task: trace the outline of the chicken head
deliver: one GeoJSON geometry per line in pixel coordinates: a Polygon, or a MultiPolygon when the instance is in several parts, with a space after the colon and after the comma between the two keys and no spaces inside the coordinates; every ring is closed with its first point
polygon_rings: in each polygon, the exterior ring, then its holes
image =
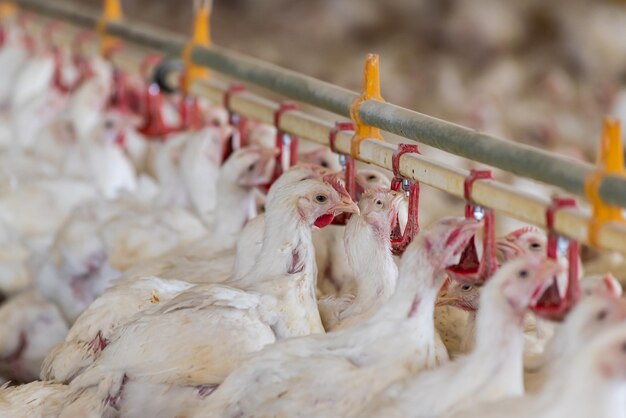
{"type": "Polygon", "coordinates": [[[275,159],[278,150],[264,148],[257,146],[248,146],[250,147],[241,148],[233,153],[224,164],[221,169],[220,177],[225,175],[234,180],[238,186],[245,187],[254,187],[265,184],[270,181],[274,171],[275,159]]]}
{"type": "Polygon", "coordinates": [[[342,213],[359,213],[359,209],[357,205],[351,198],[345,189],[340,183],[336,176],[332,175],[325,175],[322,182],[314,180],[306,180],[300,183],[297,188],[304,193],[298,193],[297,202],[297,209],[301,220],[319,227],[323,227],[329,225],[336,216],[342,213]]]}
{"type": "Polygon", "coordinates": [[[497,256],[500,262],[504,262],[509,261],[518,256],[525,254],[535,254],[542,255],[546,253],[547,238],[546,234],[537,228],[528,226],[513,231],[501,238],[497,240],[496,245],[497,256]]]}
{"type": "Polygon", "coordinates": [[[620,282],[610,273],[603,275],[595,275],[587,277],[580,281],[580,287],[581,295],[584,297],[595,295],[606,295],[618,298],[622,296],[623,290],[620,282]]]}
{"type": "Polygon", "coordinates": [[[557,262],[534,255],[527,255],[515,259],[502,266],[500,271],[491,278],[506,302],[519,317],[521,321],[527,308],[532,307],[539,301],[544,293],[552,283],[552,278],[564,269],[557,262]]]}
{"type": "Polygon", "coordinates": [[[337,154],[333,153],[328,147],[321,147],[305,152],[300,152],[299,157],[299,161],[309,163],[316,164],[334,171],[338,171],[341,170],[341,166],[339,162],[337,154]]]}
{"type": "Polygon", "coordinates": [[[375,169],[363,168],[358,168],[356,175],[356,182],[365,190],[376,188],[389,188],[391,184],[390,179],[384,175],[385,174],[375,169]]]}
{"type": "Polygon", "coordinates": [[[464,250],[479,228],[481,224],[473,219],[469,219],[457,217],[445,217],[434,223],[424,230],[421,231],[414,240],[415,245],[411,244],[414,248],[423,248],[427,253],[427,257],[432,260],[432,264],[436,276],[444,272],[445,269],[458,263],[464,250]]]}
{"type": "MultiPolygon", "coordinates": [[[[498,260],[501,264],[512,260],[518,257],[529,254],[544,255],[546,251],[547,239],[546,234],[537,228],[528,226],[518,229],[509,233],[496,241],[496,248],[498,260]]],[[[476,311],[479,307],[481,285],[477,283],[463,282],[463,283],[448,279],[443,285],[438,299],[437,306],[453,306],[466,311],[476,311]]]]}
{"type": "Polygon", "coordinates": [[[463,310],[471,312],[476,311],[479,307],[480,284],[464,283],[454,281],[448,278],[442,287],[437,302],[437,306],[453,306],[463,310]]]}
{"type": "Polygon", "coordinates": [[[601,331],[617,324],[622,323],[626,320],[626,301],[606,295],[594,295],[584,299],[571,313],[568,317],[555,343],[559,341],[571,347],[575,347],[580,345],[590,338],[596,335],[601,331]]]}
{"type": "Polygon", "coordinates": [[[375,189],[366,192],[359,201],[359,206],[361,217],[366,223],[370,225],[374,232],[382,239],[389,240],[390,233],[397,220],[397,214],[403,198],[402,194],[388,189],[375,189]]]}

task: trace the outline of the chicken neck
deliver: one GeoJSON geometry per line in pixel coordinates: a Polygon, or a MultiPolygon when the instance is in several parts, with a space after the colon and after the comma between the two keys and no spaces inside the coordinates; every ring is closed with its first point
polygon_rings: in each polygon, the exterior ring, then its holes
{"type": "Polygon", "coordinates": [[[514,396],[523,394],[523,349],[524,345],[523,328],[523,317],[513,310],[506,300],[494,293],[499,289],[486,287],[482,291],[481,300],[485,301],[477,313],[476,321],[475,348],[464,361],[463,368],[461,372],[467,376],[468,381],[474,382],[476,390],[480,390],[484,394],[500,394],[497,396],[514,396]]]}
{"type": "Polygon", "coordinates": [[[389,237],[379,237],[367,224],[364,220],[360,219],[347,225],[345,236],[345,243],[348,260],[353,271],[356,284],[355,297],[352,302],[350,310],[354,312],[376,312],[382,304],[392,296],[397,282],[398,269],[391,253],[391,247],[389,237]]]}
{"type": "Polygon", "coordinates": [[[273,309],[276,314],[276,324],[273,328],[278,338],[283,338],[309,334],[324,331],[317,306],[315,283],[317,272],[314,247],[311,234],[311,226],[294,212],[284,211],[268,211],[265,215],[265,223],[262,247],[255,260],[254,268],[239,281],[243,286],[255,291],[274,296],[277,302],[273,309]]]}
{"type": "Polygon", "coordinates": [[[434,318],[434,312],[437,295],[445,276],[442,272],[437,272],[425,251],[418,251],[416,255],[403,262],[399,275],[396,289],[393,295],[372,319],[373,322],[391,322],[400,323],[403,329],[402,336],[409,341],[413,341],[413,345],[419,347],[421,351],[427,353],[425,366],[436,366],[436,344],[434,318]]]}

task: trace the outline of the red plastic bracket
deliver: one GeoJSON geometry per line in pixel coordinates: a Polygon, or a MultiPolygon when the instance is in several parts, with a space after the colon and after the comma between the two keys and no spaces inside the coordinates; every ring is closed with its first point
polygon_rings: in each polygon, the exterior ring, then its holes
{"type": "Polygon", "coordinates": [[[339,152],[336,149],[336,138],[338,133],[344,131],[354,131],[355,125],[351,122],[336,122],[334,127],[331,130],[329,134],[329,145],[332,152],[344,155],[345,159],[345,167],[344,180],[347,192],[355,202],[358,198],[357,193],[355,162],[352,157],[339,152]]]}
{"type": "Polygon", "coordinates": [[[407,153],[413,153],[420,154],[418,144],[399,144],[397,149],[394,152],[392,156],[392,170],[395,178],[402,178],[399,165],[401,156],[407,153]]]}
{"type": "Polygon", "coordinates": [[[554,228],[554,221],[556,212],[562,208],[571,207],[576,207],[577,205],[576,200],[572,198],[554,197],[551,204],[546,211],[546,228],[548,231],[548,236],[547,257],[556,260],[557,258],[557,254],[558,234],[555,233],[554,228]]]}
{"type": "MultiPolygon", "coordinates": [[[[455,280],[475,284],[482,284],[497,270],[498,266],[495,247],[495,214],[493,210],[489,209],[484,209],[483,225],[483,254],[479,261],[473,236],[461,257],[461,260],[458,265],[448,269],[448,271],[455,280]]],[[[470,174],[466,178],[464,183],[465,213],[465,218],[473,218],[476,206],[473,202],[472,198],[473,184],[478,180],[493,179],[492,174],[490,170],[470,170],[470,174]]]]}
{"type": "Polygon", "coordinates": [[[464,182],[464,198],[466,202],[465,211],[465,218],[473,217],[473,214],[475,206],[472,202],[472,194],[474,182],[478,180],[493,179],[492,174],[490,170],[479,170],[471,169],[469,175],[464,182]]]}
{"type": "Polygon", "coordinates": [[[334,127],[331,130],[329,134],[329,146],[332,152],[340,154],[344,154],[336,150],[336,138],[338,133],[342,131],[355,131],[355,126],[353,122],[336,122],[334,127]]]}
{"type": "Polygon", "coordinates": [[[204,126],[204,122],[197,97],[184,95],[180,98],[179,107],[180,122],[178,130],[182,131],[185,130],[196,130],[200,129],[204,126]]]}
{"type": "Polygon", "coordinates": [[[230,85],[227,89],[224,94],[223,100],[223,104],[224,108],[228,111],[229,115],[229,122],[234,125],[233,117],[234,115],[231,109],[230,104],[231,99],[232,95],[243,92],[247,90],[245,85],[241,83],[235,83],[230,85]]]}
{"type": "MultiPolygon", "coordinates": [[[[575,306],[578,301],[580,296],[579,279],[579,264],[580,246],[578,242],[570,239],[568,245],[567,257],[568,261],[568,273],[567,290],[564,298],[560,296],[555,276],[553,283],[547,290],[539,303],[533,309],[534,313],[546,319],[553,320],[562,320],[569,311],[575,306]]],[[[546,211],[546,225],[548,232],[548,240],[546,253],[547,257],[553,260],[557,260],[558,256],[558,240],[559,236],[554,230],[554,222],[557,211],[564,208],[573,208],[577,206],[576,199],[565,197],[554,197],[550,206],[546,211]]]]}
{"type": "MultiPolygon", "coordinates": [[[[163,139],[164,136],[172,132],[176,131],[176,128],[166,126],[162,113],[163,95],[157,83],[153,83],[147,80],[144,95],[144,103],[143,107],[144,125],[138,130],[147,137],[163,139]]],[[[163,60],[162,54],[154,53],[146,56],[142,61],[140,65],[140,74],[146,78],[149,76],[148,72],[149,68],[156,65],[163,60]]]]}
{"type": "MultiPolygon", "coordinates": [[[[392,252],[396,255],[401,255],[419,232],[419,201],[420,187],[419,182],[411,181],[409,188],[408,218],[404,231],[401,231],[400,227],[397,223],[391,233],[391,242],[392,252]]],[[[391,189],[397,191],[401,189],[404,178],[400,175],[400,159],[404,154],[411,153],[419,154],[419,147],[415,144],[399,144],[392,157],[392,169],[394,176],[391,183],[391,189]]]]}

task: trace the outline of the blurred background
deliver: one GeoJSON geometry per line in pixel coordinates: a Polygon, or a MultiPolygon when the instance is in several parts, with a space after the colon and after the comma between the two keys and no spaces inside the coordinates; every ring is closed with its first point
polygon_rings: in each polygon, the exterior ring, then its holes
{"type": "MultiPolygon", "coordinates": [[[[386,100],[428,114],[453,121],[492,134],[593,161],[603,115],[626,116],[626,1],[592,0],[520,0],[516,1],[480,0],[214,0],[212,21],[213,35],[216,44],[352,89],[359,88],[362,63],[366,52],[378,52],[381,57],[382,92],[386,100]]],[[[123,0],[126,16],[188,34],[193,12],[192,1],[168,0],[123,0]]],[[[73,0],[78,3],[99,8],[102,0],[73,0]]]]}

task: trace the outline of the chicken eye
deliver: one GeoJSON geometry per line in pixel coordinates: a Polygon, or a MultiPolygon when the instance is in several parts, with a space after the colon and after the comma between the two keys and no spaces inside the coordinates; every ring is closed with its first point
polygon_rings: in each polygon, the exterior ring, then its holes
{"type": "Polygon", "coordinates": [[[518,272],[518,277],[522,279],[526,279],[528,277],[529,273],[527,270],[522,270],[518,272]]]}
{"type": "Polygon", "coordinates": [[[328,168],[329,166],[329,165],[326,161],[322,161],[320,164],[320,166],[325,167],[323,168],[328,168]]]}
{"type": "Polygon", "coordinates": [[[376,206],[383,208],[381,207],[383,207],[383,203],[382,200],[378,199],[380,200],[376,200],[375,202],[376,206]]]}
{"type": "Polygon", "coordinates": [[[317,195],[316,194],[315,199],[318,203],[323,203],[327,201],[327,196],[323,195],[317,195]]]}
{"type": "Polygon", "coordinates": [[[255,166],[255,164],[250,164],[252,165],[249,165],[247,169],[249,171],[247,172],[252,172],[254,170],[255,166]]]}
{"type": "Polygon", "coordinates": [[[377,177],[374,175],[369,175],[368,177],[367,175],[367,180],[370,181],[376,180],[377,177]]]}
{"type": "Polygon", "coordinates": [[[530,249],[533,250],[537,250],[542,248],[541,244],[536,242],[534,242],[530,244],[530,249]]]}
{"type": "Polygon", "coordinates": [[[606,310],[603,310],[597,313],[596,318],[598,321],[602,321],[607,317],[608,313],[606,310]]]}
{"type": "Polygon", "coordinates": [[[472,289],[473,287],[472,285],[468,284],[463,284],[461,287],[462,290],[464,291],[468,291],[472,289]]]}

